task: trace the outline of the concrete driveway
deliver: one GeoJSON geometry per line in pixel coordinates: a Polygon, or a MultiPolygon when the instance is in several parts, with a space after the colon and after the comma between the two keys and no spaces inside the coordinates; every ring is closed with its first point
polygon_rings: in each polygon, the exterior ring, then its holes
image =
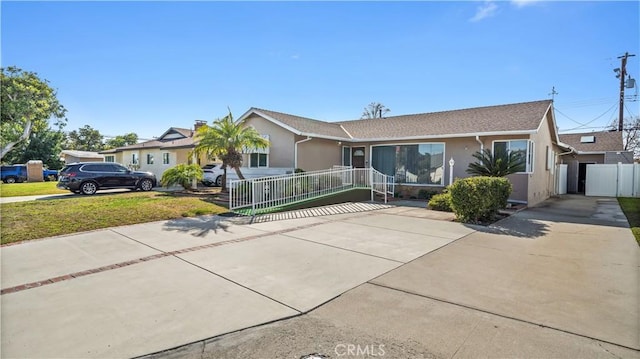
{"type": "Polygon", "coordinates": [[[429,212],[421,209],[370,204],[347,204],[257,218],[256,224],[222,217],[200,217],[120,227],[11,245],[2,247],[1,354],[2,358],[75,357],[130,357],[157,352],[219,335],[305,313],[362,284],[471,233],[474,229],[450,222],[424,218],[429,212]]]}
{"type": "MultiPolygon", "coordinates": [[[[567,196],[560,199],[550,199],[540,206],[520,212],[488,228],[474,227],[472,233],[363,284],[306,315],[206,340],[152,357],[237,358],[299,358],[312,352],[332,357],[447,358],[640,358],[639,275],[640,250],[615,199],[567,196]]],[[[422,224],[405,215],[385,225],[400,231],[422,224]]],[[[350,222],[363,222],[365,218],[355,217],[350,222]]]]}

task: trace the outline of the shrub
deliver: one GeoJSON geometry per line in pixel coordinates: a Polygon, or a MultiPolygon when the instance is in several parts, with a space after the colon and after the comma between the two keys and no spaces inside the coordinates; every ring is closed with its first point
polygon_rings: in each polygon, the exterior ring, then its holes
{"type": "Polygon", "coordinates": [[[440,192],[438,190],[430,189],[423,189],[425,188],[418,190],[417,198],[420,199],[424,199],[428,201],[435,195],[436,195],[440,192]]]}
{"type": "Polygon", "coordinates": [[[512,189],[511,183],[505,178],[501,177],[481,177],[470,177],[457,180],[449,187],[452,208],[458,220],[465,222],[477,223],[488,221],[493,221],[499,210],[506,207],[508,198],[511,193],[512,189]]]}
{"type": "Polygon", "coordinates": [[[445,190],[445,192],[433,195],[429,201],[428,204],[429,207],[434,210],[441,211],[452,212],[451,199],[451,194],[445,190]]]}
{"type": "Polygon", "coordinates": [[[185,164],[180,164],[165,171],[162,176],[161,181],[162,186],[167,187],[175,185],[180,185],[186,190],[190,189],[193,179],[202,180],[203,176],[203,171],[198,165],[194,164],[189,165],[185,164]]]}

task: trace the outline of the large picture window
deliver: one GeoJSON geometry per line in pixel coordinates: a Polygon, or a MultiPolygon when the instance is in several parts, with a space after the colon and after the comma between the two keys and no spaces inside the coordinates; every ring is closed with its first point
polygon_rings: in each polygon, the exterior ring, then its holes
{"type": "Polygon", "coordinates": [[[443,185],[444,177],[444,143],[425,143],[421,144],[372,146],[372,166],[377,170],[386,174],[395,176],[395,182],[399,184],[412,184],[443,185]]]}
{"type": "Polygon", "coordinates": [[[525,160],[525,172],[529,173],[533,172],[533,161],[534,145],[532,141],[526,140],[509,140],[505,141],[494,141],[493,146],[493,154],[501,152],[504,153],[519,152],[525,160]]]}

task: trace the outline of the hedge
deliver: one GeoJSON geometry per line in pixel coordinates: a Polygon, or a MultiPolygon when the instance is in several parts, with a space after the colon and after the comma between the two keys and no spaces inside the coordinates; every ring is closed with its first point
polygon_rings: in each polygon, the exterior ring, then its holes
{"type": "Polygon", "coordinates": [[[458,220],[464,222],[479,223],[493,220],[500,209],[506,208],[508,198],[511,193],[512,189],[511,183],[505,177],[493,177],[477,176],[456,180],[449,188],[451,199],[452,208],[458,220]]]}

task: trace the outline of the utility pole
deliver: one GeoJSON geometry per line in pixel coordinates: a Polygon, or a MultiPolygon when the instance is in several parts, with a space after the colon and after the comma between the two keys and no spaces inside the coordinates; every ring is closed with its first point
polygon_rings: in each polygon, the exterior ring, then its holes
{"type": "Polygon", "coordinates": [[[553,86],[552,89],[551,93],[547,94],[550,95],[552,98],[552,102],[555,98],[555,95],[560,94],[555,90],[555,86],[553,86]]]}
{"type": "Polygon", "coordinates": [[[620,87],[619,110],[619,118],[618,131],[623,131],[624,106],[624,92],[625,86],[626,66],[628,57],[636,56],[634,54],[630,54],[627,52],[622,56],[617,57],[621,60],[621,68],[613,71],[617,72],[620,79],[620,87]]]}

